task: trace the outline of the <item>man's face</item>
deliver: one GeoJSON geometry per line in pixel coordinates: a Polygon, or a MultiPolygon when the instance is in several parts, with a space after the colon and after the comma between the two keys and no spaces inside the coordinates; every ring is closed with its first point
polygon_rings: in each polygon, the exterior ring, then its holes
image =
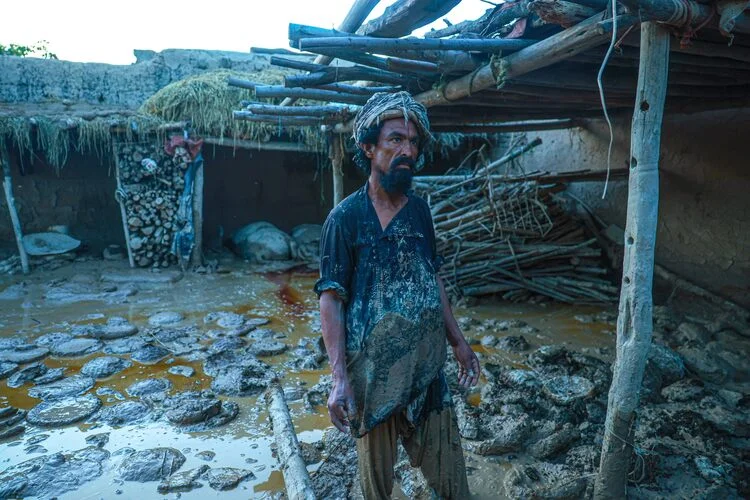
{"type": "Polygon", "coordinates": [[[405,122],[404,118],[394,118],[383,122],[377,145],[367,144],[363,145],[366,155],[371,161],[371,169],[385,191],[392,194],[397,193],[404,193],[410,189],[417,158],[419,154],[419,147],[420,139],[417,128],[412,121],[405,122]]]}

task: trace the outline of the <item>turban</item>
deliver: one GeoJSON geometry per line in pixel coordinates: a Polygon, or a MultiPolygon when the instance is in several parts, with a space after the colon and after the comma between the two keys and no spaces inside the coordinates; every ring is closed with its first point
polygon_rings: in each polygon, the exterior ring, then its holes
{"type": "Polygon", "coordinates": [[[411,120],[417,128],[422,141],[422,146],[433,140],[426,109],[422,104],[417,102],[406,90],[394,93],[375,93],[359,111],[355,118],[353,128],[353,136],[356,143],[360,145],[367,128],[389,119],[403,117],[405,121],[411,120]]]}

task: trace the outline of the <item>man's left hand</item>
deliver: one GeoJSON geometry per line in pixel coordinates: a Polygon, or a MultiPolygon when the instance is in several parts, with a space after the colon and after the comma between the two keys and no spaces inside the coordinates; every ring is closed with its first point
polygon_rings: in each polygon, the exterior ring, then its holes
{"type": "Polygon", "coordinates": [[[480,376],[480,365],[477,356],[465,340],[452,347],[456,359],[459,365],[458,381],[461,386],[468,388],[477,384],[480,376]]]}

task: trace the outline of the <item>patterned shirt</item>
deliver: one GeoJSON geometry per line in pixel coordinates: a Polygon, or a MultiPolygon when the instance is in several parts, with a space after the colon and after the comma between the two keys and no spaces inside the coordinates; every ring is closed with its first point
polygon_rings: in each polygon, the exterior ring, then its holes
{"type": "Polygon", "coordinates": [[[332,289],[345,303],[345,319],[347,368],[357,407],[357,418],[352,420],[352,433],[360,437],[398,411],[405,411],[408,420],[417,427],[427,413],[450,404],[450,396],[442,369],[446,355],[446,337],[437,278],[438,261],[434,230],[428,204],[416,195],[409,193],[407,202],[383,231],[368,192],[368,182],[363,187],[348,197],[332,210],[324,225],[321,240],[320,278],[315,285],[316,294],[332,289]]]}

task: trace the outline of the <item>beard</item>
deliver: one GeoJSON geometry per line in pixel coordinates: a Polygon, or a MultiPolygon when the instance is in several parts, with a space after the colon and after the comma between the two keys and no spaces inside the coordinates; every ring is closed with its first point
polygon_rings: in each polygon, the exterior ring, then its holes
{"type": "Polygon", "coordinates": [[[416,162],[410,158],[406,157],[400,157],[392,160],[388,173],[381,177],[381,184],[386,193],[391,194],[404,194],[411,189],[413,177],[413,172],[416,162]],[[400,165],[406,165],[410,168],[399,168],[400,165]]]}

